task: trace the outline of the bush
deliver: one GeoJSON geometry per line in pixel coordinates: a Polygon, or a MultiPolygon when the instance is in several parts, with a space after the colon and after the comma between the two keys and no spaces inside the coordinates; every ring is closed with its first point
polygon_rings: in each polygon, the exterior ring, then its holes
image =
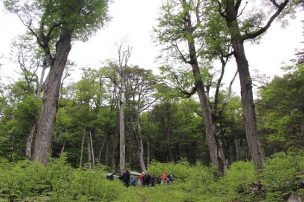
{"type": "Polygon", "coordinates": [[[259,201],[285,201],[291,192],[303,196],[304,190],[302,187],[304,184],[304,157],[303,152],[298,151],[279,153],[271,157],[267,162],[264,169],[257,175],[253,164],[249,162],[237,162],[231,165],[225,176],[218,177],[214,169],[199,164],[191,166],[187,162],[183,161],[178,163],[160,163],[154,162],[150,165],[148,173],[158,177],[165,171],[174,175],[174,180],[173,184],[153,187],[131,187],[127,188],[118,180],[110,181],[106,179],[106,171],[102,166],[91,170],[83,169],[76,169],[67,164],[64,156],[57,160],[51,159],[47,166],[43,166],[38,163],[25,160],[13,163],[0,159],[0,201],[54,201],[58,202],[73,201],[105,201],[128,202],[139,201],[156,202],[160,201],[165,202],[179,201],[184,202],[225,202],[240,201],[244,202],[259,201]],[[266,186],[266,194],[256,194],[249,191],[250,184],[259,180],[265,188],[266,186]]]}
{"type": "Polygon", "coordinates": [[[304,166],[304,158],[303,151],[290,151],[286,153],[282,152],[273,155],[267,162],[264,170],[261,174],[263,184],[265,184],[267,189],[267,193],[265,201],[284,201],[288,197],[290,193],[297,190],[298,183],[304,180],[304,174],[303,176],[304,166]]]}
{"type": "Polygon", "coordinates": [[[0,171],[0,199],[30,201],[43,201],[47,200],[56,201],[112,201],[119,197],[120,191],[123,187],[119,182],[110,182],[105,179],[106,174],[103,169],[88,170],[74,169],[65,162],[65,158],[61,158],[56,160],[51,160],[47,167],[36,162],[24,161],[19,161],[18,163],[5,165],[1,164],[0,171]]]}

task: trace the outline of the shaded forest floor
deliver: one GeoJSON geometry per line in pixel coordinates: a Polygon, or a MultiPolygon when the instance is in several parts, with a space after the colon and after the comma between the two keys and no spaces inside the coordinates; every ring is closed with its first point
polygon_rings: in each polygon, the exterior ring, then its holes
{"type": "Polygon", "coordinates": [[[64,157],[59,159],[52,159],[48,166],[44,167],[37,163],[26,161],[20,161],[12,163],[0,158],[0,202],[9,201],[114,201],[128,202],[126,201],[151,202],[181,201],[188,202],[205,201],[216,202],[225,201],[229,202],[248,201],[286,201],[291,194],[304,195],[304,151],[294,151],[285,153],[277,153],[267,160],[266,164],[264,169],[259,171],[255,170],[253,165],[249,162],[240,161],[231,165],[226,175],[222,177],[213,169],[200,164],[190,165],[185,161],[177,163],[153,163],[149,169],[149,173],[155,176],[160,176],[163,171],[167,171],[175,175],[174,183],[170,185],[157,185],[153,187],[143,187],[139,186],[126,188],[120,181],[116,179],[112,181],[106,179],[106,169],[100,166],[91,170],[74,168],[68,165],[64,157]],[[259,184],[260,187],[255,186],[259,184]]]}

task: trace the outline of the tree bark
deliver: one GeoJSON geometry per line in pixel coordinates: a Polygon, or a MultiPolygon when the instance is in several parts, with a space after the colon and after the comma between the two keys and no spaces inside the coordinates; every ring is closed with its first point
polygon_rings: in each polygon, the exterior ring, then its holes
{"type": "Polygon", "coordinates": [[[109,166],[109,140],[107,140],[106,143],[106,147],[105,160],[105,165],[109,166]]]}
{"type": "Polygon", "coordinates": [[[48,81],[44,90],[43,105],[41,115],[38,124],[37,132],[35,140],[33,156],[33,160],[39,161],[41,163],[45,165],[48,161],[48,156],[51,149],[52,138],[53,134],[55,120],[57,111],[59,94],[59,90],[61,82],[62,75],[64,70],[71,47],[71,31],[64,30],[61,34],[59,40],[56,44],[56,53],[48,77],[48,81]]]}
{"type": "Polygon", "coordinates": [[[141,131],[140,120],[140,116],[138,113],[137,118],[137,119],[136,123],[137,121],[138,137],[139,142],[138,149],[139,161],[141,169],[144,172],[146,172],[146,168],[144,160],[144,149],[143,144],[141,131]]]}
{"type": "Polygon", "coordinates": [[[120,100],[119,107],[119,125],[120,143],[120,172],[121,174],[124,172],[125,168],[125,130],[124,115],[125,105],[124,96],[125,96],[123,88],[124,88],[124,85],[122,85],[120,100]]]}
{"type": "Polygon", "coordinates": [[[93,143],[92,134],[90,130],[90,142],[91,152],[92,162],[93,168],[95,165],[95,158],[93,146],[93,143]]]}
{"type": "Polygon", "coordinates": [[[84,131],[81,143],[81,149],[80,154],[79,167],[82,167],[83,159],[84,144],[86,130],[85,128],[84,131]]]}
{"type": "Polygon", "coordinates": [[[240,149],[239,148],[240,144],[238,139],[236,138],[238,137],[234,137],[234,142],[236,154],[236,161],[239,161],[240,159],[240,149]]]}
{"type": "Polygon", "coordinates": [[[91,162],[92,164],[92,160],[91,147],[89,140],[87,143],[87,148],[88,162],[89,169],[93,168],[92,167],[91,162]]]}
{"type": "Polygon", "coordinates": [[[62,146],[60,156],[63,155],[65,148],[65,140],[62,146]]]}
{"type": "Polygon", "coordinates": [[[26,149],[25,154],[26,152],[26,158],[29,160],[33,159],[32,158],[32,149],[33,141],[36,129],[37,129],[37,122],[35,122],[31,129],[30,133],[27,139],[26,145],[26,149]]]}
{"type": "Polygon", "coordinates": [[[226,21],[227,25],[231,39],[232,45],[234,52],[234,56],[236,61],[239,74],[241,90],[241,98],[245,123],[246,137],[249,149],[253,163],[258,168],[262,167],[264,163],[264,156],[258,137],[256,119],[255,106],[253,98],[252,87],[252,82],[249,70],[249,65],[245,53],[243,42],[239,28],[238,21],[237,22],[238,8],[234,4],[234,0],[227,0],[226,21]]]}
{"type": "Polygon", "coordinates": [[[147,169],[149,167],[150,161],[150,144],[148,141],[147,146],[147,169]]]}
{"type": "Polygon", "coordinates": [[[118,134],[116,135],[113,135],[113,140],[112,155],[112,160],[111,164],[112,164],[111,166],[112,170],[116,170],[116,161],[115,156],[117,148],[118,140],[117,140],[118,138],[116,140],[116,136],[118,137],[118,134]]]}
{"type": "Polygon", "coordinates": [[[101,157],[102,151],[104,147],[105,143],[107,140],[108,135],[106,135],[100,147],[98,155],[98,162],[101,163],[101,157]]]}
{"type": "MultiPolygon", "coordinates": [[[[26,148],[26,158],[30,160],[32,159],[32,153],[33,141],[35,137],[35,135],[37,128],[37,122],[36,120],[32,127],[29,135],[27,139],[26,148]]],[[[37,98],[41,96],[41,94],[44,78],[45,72],[47,67],[46,62],[44,62],[42,68],[42,70],[39,82],[37,82],[37,85],[35,93],[35,97],[37,98]]]]}

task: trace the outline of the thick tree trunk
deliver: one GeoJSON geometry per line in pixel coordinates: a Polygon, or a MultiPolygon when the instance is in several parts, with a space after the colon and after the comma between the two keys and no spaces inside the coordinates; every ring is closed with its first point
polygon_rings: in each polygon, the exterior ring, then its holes
{"type": "MultiPolygon", "coordinates": [[[[217,144],[216,137],[216,129],[212,119],[212,115],[210,106],[207,95],[206,95],[204,90],[204,86],[201,80],[195,82],[196,84],[197,91],[199,98],[201,107],[203,112],[204,122],[205,129],[210,156],[212,165],[213,165],[219,169],[224,172],[227,168],[225,163],[225,159],[223,151],[220,144],[217,144]]],[[[193,70],[193,74],[196,79],[200,73],[199,69],[197,65],[193,65],[195,66],[192,66],[193,70]]]]}
{"type": "MultiPolygon", "coordinates": [[[[35,137],[34,138],[37,128],[37,122],[36,120],[32,127],[29,135],[27,139],[26,148],[26,158],[30,160],[32,159],[32,153],[33,141],[35,137]]],[[[39,82],[37,82],[37,86],[35,92],[35,97],[37,98],[41,96],[41,93],[43,85],[44,77],[47,66],[48,67],[46,62],[44,62],[42,68],[42,70],[39,82]]]]}
{"type": "Polygon", "coordinates": [[[248,145],[252,160],[256,167],[259,168],[263,166],[264,160],[264,155],[258,138],[256,120],[255,107],[253,98],[252,87],[252,82],[249,70],[249,65],[245,53],[243,42],[241,38],[241,34],[238,25],[237,16],[238,12],[234,4],[234,0],[228,0],[227,3],[227,15],[226,20],[229,31],[231,38],[232,45],[234,52],[234,56],[236,61],[239,74],[241,90],[241,96],[243,111],[245,122],[246,137],[248,145]]]}
{"type": "Polygon", "coordinates": [[[57,107],[59,95],[59,91],[61,82],[62,75],[64,70],[71,47],[71,32],[67,31],[63,31],[61,35],[59,40],[56,45],[56,52],[53,63],[49,72],[48,81],[44,90],[43,106],[40,118],[38,122],[37,132],[35,140],[33,156],[33,160],[38,161],[43,164],[47,164],[49,152],[50,152],[51,148],[52,139],[55,120],[57,111],[57,107]]]}

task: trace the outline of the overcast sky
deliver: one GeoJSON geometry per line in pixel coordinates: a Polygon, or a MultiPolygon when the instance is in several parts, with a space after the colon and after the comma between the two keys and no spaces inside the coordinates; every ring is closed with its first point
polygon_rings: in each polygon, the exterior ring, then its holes
{"type": "MultiPolygon", "coordinates": [[[[90,67],[97,68],[107,59],[112,59],[117,57],[115,44],[125,38],[133,48],[130,64],[137,65],[144,68],[151,69],[156,69],[159,65],[155,59],[159,54],[159,48],[156,48],[152,40],[152,27],[157,24],[156,19],[159,15],[159,10],[162,0],[115,0],[110,6],[110,11],[111,21],[103,28],[96,33],[86,42],[74,42],[69,58],[70,60],[75,61],[78,67],[90,67]]],[[[246,52],[251,69],[257,69],[261,72],[271,76],[275,74],[282,74],[280,68],[284,63],[288,63],[290,59],[294,58],[294,55],[297,49],[303,48],[303,45],[299,42],[303,41],[303,24],[300,20],[304,20],[304,14],[299,14],[296,19],[290,21],[284,30],[279,22],[275,22],[260,42],[259,45],[246,43],[246,52]]],[[[10,45],[14,37],[24,32],[25,29],[16,16],[5,11],[1,1],[0,10],[0,26],[2,29],[0,33],[0,46],[1,44],[0,55],[4,56],[0,61],[2,65],[0,70],[3,81],[8,77],[14,78],[15,73],[18,69],[14,69],[14,65],[7,60],[10,50],[10,45]]],[[[230,76],[235,72],[235,64],[231,63],[229,67],[230,76]]],[[[72,76],[78,77],[76,74],[72,76]]]]}

